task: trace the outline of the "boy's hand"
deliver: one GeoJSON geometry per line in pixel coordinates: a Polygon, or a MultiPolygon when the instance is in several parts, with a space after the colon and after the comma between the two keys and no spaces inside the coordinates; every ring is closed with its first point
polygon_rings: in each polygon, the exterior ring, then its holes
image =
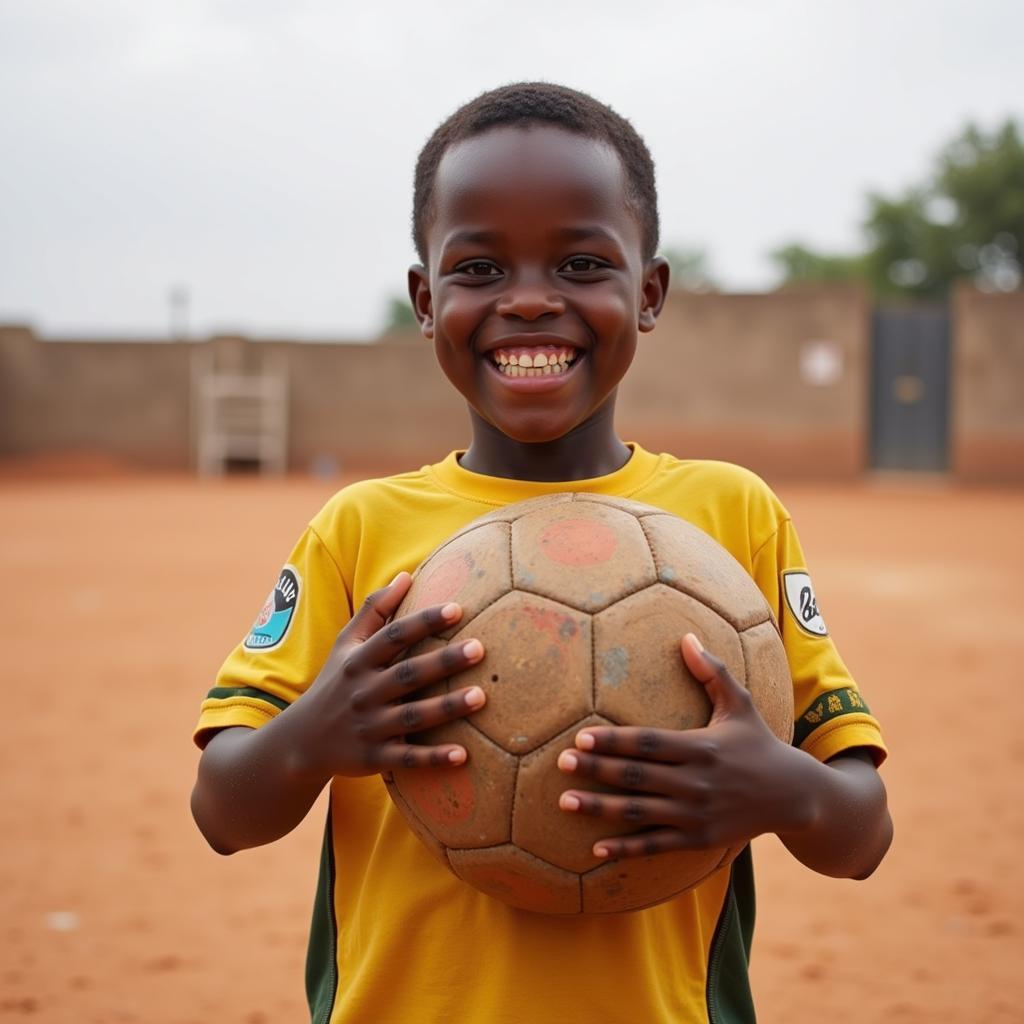
{"type": "Polygon", "coordinates": [[[682,640],[682,655],[691,673],[705,685],[714,709],[706,727],[687,731],[626,727],[587,727],[576,736],[576,749],[563,751],[558,760],[560,770],[629,792],[619,795],[569,789],[559,800],[563,810],[634,824],[645,832],[600,840],[594,847],[595,856],[619,858],[641,856],[673,850],[733,846],[766,832],[783,832],[804,827],[808,821],[807,755],[777,739],[760,716],[747,690],[738,683],[718,659],[707,653],[693,633],[682,640]]]}
{"type": "Polygon", "coordinates": [[[408,590],[412,579],[404,571],[388,586],[371,594],[340,633],[319,675],[305,695],[290,709],[305,716],[304,769],[317,776],[360,776],[402,767],[458,765],[466,760],[466,749],[457,745],[425,746],[405,743],[405,735],[453,721],[482,707],[486,696],[479,686],[404,702],[403,699],[480,661],[485,651],[478,639],[467,640],[394,663],[409,647],[452,626],[463,614],[458,604],[430,607],[388,622],[408,590]]]}

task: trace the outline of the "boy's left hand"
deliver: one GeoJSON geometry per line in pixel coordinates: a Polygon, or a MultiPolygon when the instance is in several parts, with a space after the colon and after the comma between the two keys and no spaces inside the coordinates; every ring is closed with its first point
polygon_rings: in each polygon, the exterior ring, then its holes
{"type": "Polygon", "coordinates": [[[687,731],[635,727],[586,727],[576,736],[576,749],[563,751],[557,763],[562,771],[628,792],[619,795],[583,790],[567,790],[559,800],[564,811],[586,814],[647,829],[641,833],[601,839],[593,848],[597,856],[615,858],[642,856],[674,850],[726,847],[745,842],[762,833],[796,830],[806,826],[814,802],[807,787],[807,755],[776,738],[758,712],[748,691],[732,677],[721,661],[706,652],[692,633],[682,639],[682,654],[689,671],[706,687],[713,711],[707,726],[687,731]]]}

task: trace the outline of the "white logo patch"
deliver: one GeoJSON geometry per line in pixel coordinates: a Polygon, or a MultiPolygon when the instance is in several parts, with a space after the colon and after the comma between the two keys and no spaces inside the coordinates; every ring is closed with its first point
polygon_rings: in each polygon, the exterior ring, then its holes
{"type": "Polygon", "coordinates": [[[783,572],[783,579],[786,601],[791,612],[799,627],[811,635],[822,637],[828,635],[827,628],[818,608],[812,584],[808,573],[801,570],[783,572]]]}
{"type": "Polygon", "coordinates": [[[281,571],[279,578],[263,605],[244,642],[244,647],[249,650],[258,651],[267,651],[278,647],[285,639],[292,623],[299,599],[301,587],[301,581],[296,568],[287,564],[281,571]]]}

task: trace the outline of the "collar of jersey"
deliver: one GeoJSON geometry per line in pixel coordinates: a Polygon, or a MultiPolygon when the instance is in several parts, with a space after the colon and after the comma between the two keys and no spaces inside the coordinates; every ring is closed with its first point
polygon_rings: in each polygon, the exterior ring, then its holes
{"type": "Polygon", "coordinates": [[[486,504],[499,506],[554,493],[576,491],[595,493],[625,497],[640,489],[656,471],[661,457],[648,452],[635,442],[626,442],[633,454],[621,468],[605,476],[579,480],[542,482],[494,477],[473,472],[462,467],[458,461],[464,450],[453,451],[443,461],[425,468],[443,489],[468,499],[486,504]]]}

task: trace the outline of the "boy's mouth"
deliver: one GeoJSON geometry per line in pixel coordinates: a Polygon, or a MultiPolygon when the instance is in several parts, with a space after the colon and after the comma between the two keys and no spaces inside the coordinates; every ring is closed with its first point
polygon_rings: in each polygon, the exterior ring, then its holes
{"type": "Polygon", "coordinates": [[[582,354],[580,350],[569,346],[509,346],[490,351],[487,355],[499,372],[508,377],[524,377],[557,376],[565,373],[582,354]]]}

